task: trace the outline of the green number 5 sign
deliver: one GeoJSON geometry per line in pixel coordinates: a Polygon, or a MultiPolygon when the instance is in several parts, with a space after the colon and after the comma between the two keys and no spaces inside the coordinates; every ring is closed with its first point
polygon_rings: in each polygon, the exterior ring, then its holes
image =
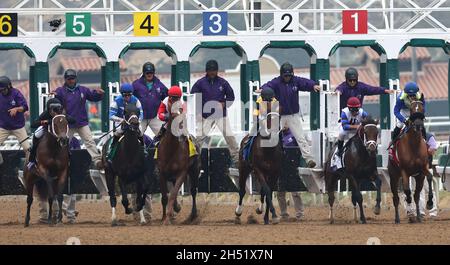
{"type": "Polygon", "coordinates": [[[91,13],[66,13],[66,36],[91,36],[91,13]]]}

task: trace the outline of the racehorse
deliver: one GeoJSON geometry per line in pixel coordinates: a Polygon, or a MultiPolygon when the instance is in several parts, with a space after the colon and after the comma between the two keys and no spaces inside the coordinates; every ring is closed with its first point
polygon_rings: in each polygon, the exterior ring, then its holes
{"type": "Polygon", "coordinates": [[[177,195],[182,184],[187,180],[189,175],[190,191],[192,198],[192,206],[191,213],[187,221],[192,223],[197,217],[196,198],[201,164],[199,155],[200,151],[199,147],[195,146],[196,155],[190,154],[190,149],[188,139],[188,135],[186,127],[186,115],[183,111],[180,100],[173,103],[169,100],[168,105],[169,119],[167,123],[167,129],[162,137],[157,149],[157,164],[159,171],[161,195],[161,199],[163,211],[162,222],[166,225],[170,224],[174,219],[174,211],[178,213],[181,209],[177,201],[177,195]],[[174,184],[168,198],[168,182],[174,184]],[[168,204],[168,212],[165,211],[168,204]]]}
{"type": "MultiPolygon", "coordinates": [[[[358,203],[360,211],[360,220],[364,225],[366,221],[363,208],[363,198],[360,189],[361,182],[366,179],[375,182],[377,178],[377,167],[376,163],[377,141],[378,134],[377,121],[368,116],[364,119],[353,137],[350,138],[344,147],[345,151],[342,157],[343,167],[336,170],[332,170],[331,165],[331,161],[335,152],[336,146],[330,150],[327,162],[325,164],[325,169],[324,173],[326,185],[326,189],[328,193],[328,200],[330,207],[330,223],[334,223],[334,213],[333,206],[335,199],[334,193],[337,187],[337,180],[346,178],[349,180],[352,190],[352,201],[354,208],[354,218],[357,223],[357,215],[356,204],[358,203]]],[[[379,211],[379,201],[377,198],[377,206],[379,211]]]]}
{"type": "MultiPolygon", "coordinates": [[[[415,177],[415,186],[414,201],[416,205],[416,220],[413,213],[408,209],[409,222],[422,222],[419,210],[419,203],[420,195],[425,177],[429,175],[428,166],[428,158],[426,142],[423,138],[424,122],[424,107],[422,101],[412,101],[410,107],[410,117],[407,122],[405,128],[399,137],[399,139],[394,145],[394,149],[393,154],[397,156],[398,163],[391,155],[388,164],[388,170],[390,177],[391,190],[393,194],[393,201],[395,208],[395,224],[400,223],[398,207],[399,203],[398,188],[400,177],[402,181],[403,190],[406,196],[406,202],[410,205],[412,200],[411,197],[411,192],[409,184],[409,176],[415,177]]],[[[431,208],[433,204],[431,195],[428,199],[427,207],[431,208]]]]}
{"type": "Polygon", "coordinates": [[[279,218],[273,205],[272,196],[272,192],[276,187],[278,179],[281,174],[282,155],[283,153],[281,141],[279,137],[279,123],[275,122],[280,120],[278,112],[271,112],[271,104],[267,104],[267,114],[266,119],[260,122],[262,128],[264,132],[264,137],[259,131],[253,141],[248,159],[244,159],[244,148],[251,135],[246,135],[241,142],[239,154],[239,200],[238,205],[235,211],[236,218],[236,222],[240,224],[240,218],[243,208],[242,202],[246,192],[246,181],[252,171],[261,185],[261,204],[256,210],[256,214],[262,214],[264,207],[264,198],[266,202],[264,218],[264,224],[269,224],[269,209],[272,215],[272,223],[275,224],[279,223],[279,218]],[[276,132],[269,133],[269,129],[273,131],[272,124],[275,124],[276,132]]]}
{"type": "Polygon", "coordinates": [[[130,214],[134,212],[129,206],[129,202],[127,197],[126,184],[135,183],[137,196],[136,199],[136,212],[140,212],[140,223],[145,225],[146,221],[142,209],[144,205],[147,190],[144,186],[144,174],[146,173],[145,154],[139,139],[140,135],[139,110],[137,107],[131,104],[125,107],[124,133],[117,145],[117,151],[111,162],[107,162],[107,152],[108,144],[104,144],[102,152],[102,161],[105,167],[105,176],[112,209],[112,226],[119,226],[116,213],[116,204],[117,204],[115,192],[116,184],[116,176],[118,176],[118,181],[122,196],[122,203],[125,209],[125,214],[130,214]]]}
{"type": "Polygon", "coordinates": [[[36,166],[30,169],[25,165],[24,172],[25,185],[27,193],[27,211],[25,219],[25,227],[29,226],[30,216],[30,210],[33,200],[33,191],[35,186],[41,200],[48,200],[49,207],[48,220],[49,225],[53,225],[52,212],[53,201],[56,195],[59,208],[59,212],[57,218],[57,223],[62,223],[62,208],[63,196],[62,192],[66,184],[69,166],[69,153],[68,122],[64,114],[58,114],[53,117],[50,124],[47,125],[47,130],[42,137],[36,152],[36,166]]]}

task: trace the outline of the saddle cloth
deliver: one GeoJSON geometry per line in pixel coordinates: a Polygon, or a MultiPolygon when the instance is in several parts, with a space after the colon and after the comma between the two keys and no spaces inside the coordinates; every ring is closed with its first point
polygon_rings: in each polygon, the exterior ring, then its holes
{"type": "MultiPolygon", "coordinates": [[[[194,143],[193,142],[192,138],[190,137],[188,137],[189,151],[189,157],[190,157],[194,156],[198,154],[194,143]]],[[[158,155],[158,152],[159,144],[155,151],[154,158],[155,159],[157,159],[158,155]]]]}
{"type": "MultiPolygon", "coordinates": [[[[332,157],[330,164],[331,169],[334,171],[335,171],[344,167],[344,165],[343,161],[339,155],[337,154],[338,152],[338,148],[335,148],[335,150],[332,157]]],[[[342,155],[343,158],[345,155],[345,150],[346,152],[345,148],[342,155]]]]}
{"type": "Polygon", "coordinates": [[[243,157],[245,161],[249,161],[250,156],[253,144],[256,137],[257,136],[249,136],[249,137],[245,143],[243,149],[243,157]]]}

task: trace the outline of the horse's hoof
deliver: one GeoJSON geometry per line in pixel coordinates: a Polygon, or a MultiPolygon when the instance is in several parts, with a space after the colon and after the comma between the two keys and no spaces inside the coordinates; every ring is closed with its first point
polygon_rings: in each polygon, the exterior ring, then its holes
{"type": "Polygon", "coordinates": [[[400,224],[400,220],[399,219],[395,219],[395,224],[400,224]]]}
{"type": "Polygon", "coordinates": [[[428,201],[427,204],[426,208],[427,210],[431,210],[433,207],[433,202],[429,203],[428,201]]]}
{"type": "Polygon", "coordinates": [[[29,225],[30,224],[26,223],[24,224],[24,228],[29,227],[29,225]]]}
{"type": "Polygon", "coordinates": [[[275,224],[273,225],[280,223],[280,218],[279,217],[276,217],[272,218],[272,224],[275,224]]]}
{"type": "Polygon", "coordinates": [[[177,203],[178,204],[174,204],[173,210],[177,213],[179,213],[181,210],[181,205],[177,203]]]}
{"type": "Polygon", "coordinates": [[[363,220],[361,220],[360,223],[362,224],[366,224],[367,223],[365,219],[363,220]]]}
{"type": "Polygon", "coordinates": [[[126,208],[125,210],[125,214],[127,214],[128,215],[133,213],[133,210],[130,208],[126,208]]]}
{"type": "Polygon", "coordinates": [[[330,224],[334,224],[335,220],[334,222],[334,219],[331,219],[330,222],[330,224]]]}
{"type": "Polygon", "coordinates": [[[125,226],[125,223],[120,222],[117,220],[113,220],[111,224],[112,227],[121,226],[125,226]]]}
{"type": "Polygon", "coordinates": [[[418,223],[422,223],[423,219],[422,217],[418,216],[416,220],[418,223]]]}
{"type": "Polygon", "coordinates": [[[256,208],[256,213],[259,215],[263,213],[263,212],[260,208],[256,208]]]}
{"type": "Polygon", "coordinates": [[[138,223],[140,224],[138,225],[143,226],[147,224],[147,222],[146,221],[142,221],[138,223]]]}
{"type": "Polygon", "coordinates": [[[379,206],[375,206],[373,211],[375,215],[380,215],[381,211],[381,208],[379,206]]]}
{"type": "Polygon", "coordinates": [[[171,224],[171,223],[167,217],[163,222],[163,225],[167,226],[171,224]]]}
{"type": "Polygon", "coordinates": [[[409,223],[415,223],[416,222],[416,218],[414,217],[409,217],[409,223]]]}
{"type": "Polygon", "coordinates": [[[239,225],[241,224],[241,220],[240,217],[236,216],[234,220],[234,224],[239,225]]]}

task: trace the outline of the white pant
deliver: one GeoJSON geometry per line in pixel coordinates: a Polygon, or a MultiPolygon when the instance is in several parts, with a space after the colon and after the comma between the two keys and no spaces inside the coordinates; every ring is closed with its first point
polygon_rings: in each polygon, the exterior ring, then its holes
{"type": "MultiPolygon", "coordinates": [[[[414,178],[410,178],[411,185],[410,183],[411,190],[412,202],[410,205],[407,205],[406,200],[406,195],[402,192],[400,196],[400,201],[401,201],[406,211],[412,215],[416,216],[416,208],[414,200],[415,180],[414,178]]],[[[425,216],[426,214],[426,204],[428,200],[428,196],[429,188],[428,182],[425,177],[424,184],[422,190],[420,194],[419,207],[419,211],[421,215],[425,216]]],[[[430,216],[436,217],[438,213],[438,206],[436,202],[436,191],[434,185],[433,188],[433,207],[432,209],[428,211],[429,216],[432,217],[430,216]]]]}
{"type": "Polygon", "coordinates": [[[76,128],[70,128],[69,131],[69,139],[71,140],[75,132],[79,134],[80,138],[84,141],[84,144],[93,161],[94,161],[94,164],[101,160],[101,156],[100,153],[97,148],[96,145],[95,141],[93,139],[92,134],[90,129],[87,125],[82,127],[76,128]]]}
{"type": "MultiPolygon", "coordinates": [[[[408,118],[409,118],[410,114],[410,113],[409,109],[401,109],[400,112],[403,117],[408,118]]],[[[396,119],[397,123],[396,125],[398,128],[402,128],[406,125],[398,119],[396,119]]]]}
{"type": "Polygon", "coordinates": [[[147,127],[151,127],[150,128],[155,137],[157,135],[160,129],[164,122],[158,119],[160,118],[156,117],[152,119],[145,119],[141,121],[141,130],[144,134],[147,129],[147,127]]]}
{"type": "Polygon", "coordinates": [[[15,136],[19,142],[23,141],[21,144],[22,147],[26,154],[27,155],[29,151],[30,146],[27,140],[24,141],[28,136],[26,131],[24,127],[19,129],[13,130],[8,130],[1,128],[0,129],[0,145],[3,144],[6,139],[11,135],[15,136]]]}
{"type": "Polygon", "coordinates": [[[281,118],[281,128],[288,127],[295,138],[301,151],[302,155],[306,162],[307,162],[314,159],[311,153],[311,148],[306,139],[304,135],[301,119],[301,115],[299,113],[288,115],[282,115],[281,118]]]}
{"type": "Polygon", "coordinates": [[[239,147],[236,141],[236,139],[231,129],[230,121],[228,117],[224,117],[216,118],[209,117],[206,119],[202,118],[202,131],[201,136],[197,137],[197,141],[201,148],[204,143],[214,124],[215,124],[224,137],[225,140],[229,147],[231,157],[237,161],[239,153],[239,147]]]}
{"type": "MultiPolygon", "coordinates": [[[[300,192],[290,192],[292,196],[295,210],[297,219],[298,218],[302,218],[304,215],[304,206],[301,197],[300,192]]],[[[280,215],[283,217],[288,217],[289,215],[287,211],[286,192],[280,192],[282,191],[278,192],[277,193],[277,197],[280,209],[280,215]]]]}
{"type": "Polygon", "coordinates": [[[342,126],[342,124],[339,128],[339,132],[338,139],[341,141],[343,141],[350,138],[354,136],[356,132],[354,131],[356,130],[344,130],[342,126]]]}

